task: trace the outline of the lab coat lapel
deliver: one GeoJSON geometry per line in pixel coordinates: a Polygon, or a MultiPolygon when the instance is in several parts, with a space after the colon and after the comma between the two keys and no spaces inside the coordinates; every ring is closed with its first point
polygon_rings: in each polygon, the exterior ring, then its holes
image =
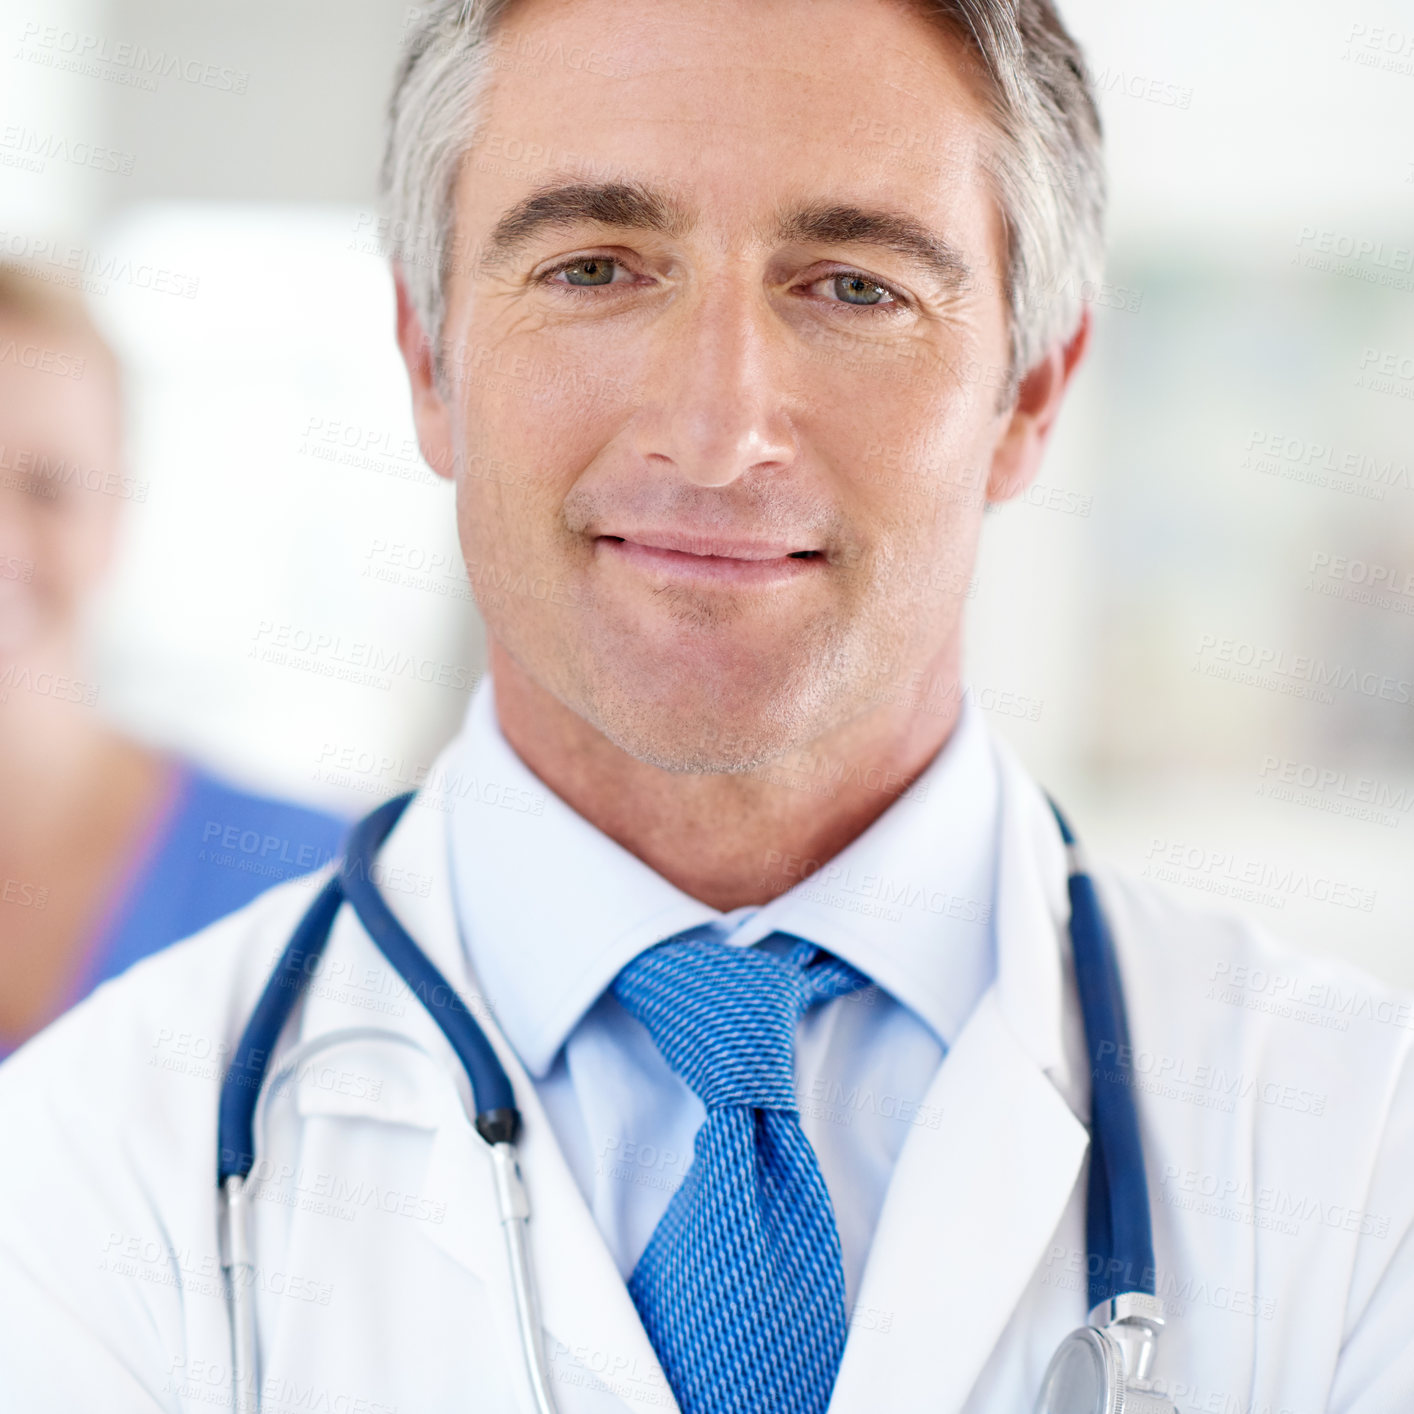
{"type": "MultiPolygon", "coordinates": [[[[460,941],[450,887],[445,816],[434,795],[413,802],[379,852],[379,880],[409,882],[411,887],[382,889],[392,911],[473,1011],[511,1079],[524,1125],[517,1149],[531,1208],[530,1241],[557,1400],[564,1414],[601,1414],[625,1408],[677,1414],[677,1407],[628,1292],[564,1158],[528,1074],[493,1020],[460,941]]],[[[396,1085],[368,1115],[437,1128],[425,1181],[428,1194],[446,1206],[441,1223],[419,1225],[425,1237],[496,1293],[495,1309],[506,1316],[502,1342],[509,1359],[520,1361],[504,1238],[498,1218],[488,1152],[463,1112],[448,1116],[446,1103],[423,1088],[403,1094],[396,1085]]],[[[395,988],[387,1028],[414,1040],[444,1068],[466,1107],[471,1099],[463,1070],[435,1022],[418,1001],[395,988]]],[[[388,967],[348,907],[343,909],[330,939],[326,974],[371,979],[376,988],[388,967]]],[[[336,989],[311,989],[302,1024],[302,1037],[367,1023],[336,989]]],[[[449,779],[440,759],[430,779],[449,779]]]]}
{"type": "MultiPolygon", "coordinates": [[[[626,1287],[575,1182],[528,1077],[498,1028],[482,1023],[514,1084],[524,1124],[518,1150],[531,1210],[530,1238],[549,1356],[559,1405],[564,1414],[622,1408],[677,1412],[677,1406],[626,1287]]],[[[440,1131],[428,1176],[429,1189],[450,1195],[473,1194],[473,1202],[448,1202],[447,1221],[427,1234],[451,1256],[497,1290],[497,1308],[509,1312],[513,1298],[484,1147],[467,1126],[457,1124],[440,1131]]]]}
{"type": "Polygon", "coordinates": [[[942,1114],[939,1128],[913,1128],[899,1157],[868,1258],[832,1403],[832,1414],[925,1407],[933,1414],[956,1414],[963,1406],[1036,1269],[1073,1193],[1088,1143],[1086,1128],[1069,1107],[1061,1025],[1062,972],[1060,951],[1067,918],[1064,853],[1042,796],[1007,750],[997,747],[1003,787],[996,923],[998,976],[952,1045],[926,1098],[929,1109],[942,1114]]]}

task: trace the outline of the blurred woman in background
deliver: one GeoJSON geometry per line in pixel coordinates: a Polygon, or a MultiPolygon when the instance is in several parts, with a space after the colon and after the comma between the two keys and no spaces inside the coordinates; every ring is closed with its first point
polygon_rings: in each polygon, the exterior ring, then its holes
{"type": "Polygon", "coordinates": [[[187,761],[131,739],[105,722],[82,660],[83,609],[111,560],[120,508],[135,484],[123,471],[119,366],[76,294],[17,265],[0,264],[0,1059],[99,984],[135,961],[240,906],[275,881],[319,867],[339,851],[344,826],[335,817],[235,789],[187,761]]]}

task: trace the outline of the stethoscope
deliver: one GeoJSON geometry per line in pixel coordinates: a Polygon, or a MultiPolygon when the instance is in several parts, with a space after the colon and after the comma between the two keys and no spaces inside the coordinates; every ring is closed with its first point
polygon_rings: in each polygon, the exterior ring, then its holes
{"type": "MultiPolygon", "coordinates": [[[[393,915],[373,880],[376,852],[414,797],[411,793],[387,801],[352,828],[340,869],[325,884],[295,929],[245,1028],[221,1091],[218,1118],[218,1186],[224,1195],[224,1266],[232,1337],[233,1408],[259,1413],[259,1386],[249,1179],[255,1160],[255,1110],[276,1043],[329,939],[337,911],[346,900],[382,954],[438,1024],[464,1068],[476,1109],[475,1128],[489,1150],[524,1360],[537,1414],[555,1414],[528,1241],[529,1204],[519,1171],[516,1143],[521,1123],[510,1079],[481,1028],[449,983],[393,915]]],[[[1087,1197],[1088,1294],[1092,1305],[1086,1324],[1067,1336],[1048,1365],[1034,1414],[1177,1414],[1176,1407],[1152,1387],[1148,1378],[1164,1318],[1155,1283],[1149,1200],[1129,1067],[1123,1063],[1092,1070],[1091,1158],[1087,1197]]],[[[1089,1056],[1129,1057],[1127,1021],[1113,942],[1077,842],[1061,812],[1052,804],[1068,854],[1071,943],[1089,1056]]]]}

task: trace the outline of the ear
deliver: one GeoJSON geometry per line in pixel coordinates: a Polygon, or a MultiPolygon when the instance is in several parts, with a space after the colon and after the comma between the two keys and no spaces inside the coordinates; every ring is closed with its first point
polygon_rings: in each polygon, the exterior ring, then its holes
{"type": "Polygon", "coordinates": [[[987,481],[987,503],[992,506],[1018,496],[1034,479],[1069,383],[1089,344],[1092,322],[1090,307],[1085,304],[1078,325],[1068,341],[1056,344],[1023,378],[1010,412],[1009,421],[995,448],[987,481]]]}
{"type": "Polygon", "coordinates": [[[396,297],[396,337],[409,376],[414,420],[422,455],[435,473],[446,478],[452,478],[454,465],[451,415],[438,380],[431,345],[410,297],[402,267],[395,261],[392,268],[396,297]]]}

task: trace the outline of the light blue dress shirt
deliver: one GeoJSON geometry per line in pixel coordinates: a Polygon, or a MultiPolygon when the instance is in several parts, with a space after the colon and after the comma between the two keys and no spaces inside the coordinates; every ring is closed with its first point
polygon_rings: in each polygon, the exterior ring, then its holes
{"type": "MultiPolygon", "coordinates": [[[[534,1080],[563,1152],[610,1251],[626,1280],[691,1163],[694,1136],[706,1112],[694,1093],[672,1072],[645,1030],[606,990],[623,965],[665,937],[710,922],[725,941],[749,947],[779,929],[808,939],[860,969],[875,985],[815,1008],[802,1020],[797,1039],[797,1092],[805,1133],[815,1149],[835,1211],[851,1310],[896,1158],[913,1127],[940,1124],[925,1098],[943,1056],[995,974],[994,899],[999,820],[999,777],[988,727],[968,694],[949,740],[911,787],[840,853],[818,866],[771,862],[807,876],[769,903],[722,913],[685,894],[578,814],[526,767],[499,729],[489,673],[474,692],[446,781],[436,783],[447,799],[453,896],[464,946],[496,1020],[534,1080]]],[[[774,778],[819,793],[847,764],[799,756],[780,763],[774,778]]]]}

